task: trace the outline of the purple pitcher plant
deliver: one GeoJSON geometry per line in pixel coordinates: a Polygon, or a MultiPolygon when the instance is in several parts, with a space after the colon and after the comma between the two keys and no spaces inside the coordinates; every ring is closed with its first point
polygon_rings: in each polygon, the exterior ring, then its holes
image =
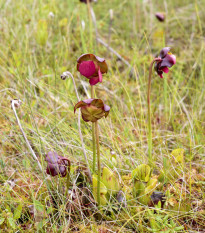
{"type": "Polygon", "coordinates": [[[84,54],[80,56],[77,61],[77,69],[80,73],[82,75],[88,79],[89,79],[90,86],[91,85],[95,85],[99,82],[102,82],[102,74],[107,73],[108,69],[107,65],[104,58],[101,58],[92,54],[84,54]]]}
{"type": "Polygon", "coordinates": [[[176,57],[170,51],[170,47],[164,47],[160,52],[159,56],[152,61],[149,68],[149,72],[148,89],[147,95],[148,113],[148,160],[150,165],[152,165],[152,137],[151,118],[151,106],[150,102],[151,84],[152,72],[152,68],[155,62],[155,70],[160,77],[161,78],[163,78],[163,73],[168,73],[170,68],[176,63],[176,57]]]}

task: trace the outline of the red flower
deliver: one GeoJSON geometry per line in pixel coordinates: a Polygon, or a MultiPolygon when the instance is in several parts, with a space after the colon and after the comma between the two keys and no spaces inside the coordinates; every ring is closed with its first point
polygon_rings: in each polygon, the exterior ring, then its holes
{"type": "Polygon", "coordinates": [[[160,61],[157,61],[155,64],[155,70],[160,77],[163,78],[163,72],[166,73],[170,72],[169,71],[169,67],[170,68],[176,63],[176,59],[175,55],[174,55],[168,51],[170,51],[170,48],[168,47],[166,47],[161,50],[159,55],[160,61]]]}
{"type": "Polygon", "coordinates": [[[65,177],[67,174],[67,169],[71,168],[70,167],[70,162],[67,158],[60,156],[55,152],[49,151],[51,152],[48,152],[45,159],[48,163],[46,171],[46,173],[52,176],[60,175],[61,177],[65,177]]]}
{"type": "Polygon", "coordinates": [[[100,99],[86,99],[88,100],[84,100],[77,103],[74,108],[74,112],[79,108],[81,108],[82,117],[84,121],[88,122],[91,121],[91,122],[95,122],[103,117],[107,117],[109,113],[110,109],[110,108],[108,105],[104,104],[102,100],[100,99]]]}
{"type": "Polygon", "coordinates": [[[97,2],[97,0],[80,0],[80,2],[86,3],[86,5],[88,1],[90,2],[94,1],[92,2],[97,2]]]}
{"type": "Polygon", "coordinates": [[[156,18],[161,22],[163,22],[165,20],[165,16],[164,13],[161,13],[159,12],[155,14],[156,18]]]}
{"type": "Polygon", "coordinates": [[[89,81],[90,85],[94,85],[98,83],[98,82],[102,82],[102,74],[106,73],[108,69],[105,59],[99,57],[92,54],[84,54],[80,56],[77,61],[78,62],[77,67],[77,69],[81,74],[82,75],[89,79],[89,81]]]}

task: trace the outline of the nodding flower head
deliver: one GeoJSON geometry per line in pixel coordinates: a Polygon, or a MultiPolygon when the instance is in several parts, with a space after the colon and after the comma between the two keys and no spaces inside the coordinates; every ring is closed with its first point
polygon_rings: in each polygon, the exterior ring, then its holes
{"type": "Polygon", "coordinates": [[[19,108],[22,103],[23,102],[19,99],[13,99],[11,102],[11,104],[13,104],[15,108],[19,108]]]}
{"type": "Polygon", "coordinates": [[[46,171],[46,173],[52,176],[60,175],[61,177],[65,177],[67,174],[68,169],[70,169],[70,162],[67,158],[60,156],[55,152],[54,152],[51,151],[46,154],[46,158],[45,159],[48,163],[46,171]]]}
{"type": "Polygon", "coordinates": [[[80,2],[86,3],[86,5],[88,1],[91,2],[97,2],[97,0],[80,0],[80,2]]]}
{"type": "Polygon", "coordinates": [[[156,18],[161,22],[164,22],[165,20],[165,15],[166,14],[162,13],[159,12],[155,14],[156,18]]]}
{"type": "Polygon", "coordinates": [[[176,59],[175,55],[174,55],[170,52],[170,48],[168,47],[166,47],[161,50],[158,58],[161,60],[157,61],[156,60],[155,66],[155,70],[160,77],[161,78],[163,78],[163,73],[167,73],[169,72],[169,68],[170,68],[176,63],[176,59]]]}
{"type": "Polygon", "coordinates": [[[74,108],[74,112],[79,108],[81,109],[82,117],[82,119],[86,122],[90,122],[88,121],[95,122],[103,117],[107,117],[109,113],[110,109],[110,108],[108,105],[104,104],[102,100],[100,99],[86,99],[88,100],[84,100],[77,103],[74,108]]]}
{"type": "Polygon", "coordinates": [[[77,69],[81,74],[82,75],[89,79],[89,81],[90,85],[94,85],[98,83],[98,82],[102,82],[102,74],[107,73],[108,68],[104,58],[101,58],[92,54],[84,54],[80,56],[77,61],[77,69]]]}

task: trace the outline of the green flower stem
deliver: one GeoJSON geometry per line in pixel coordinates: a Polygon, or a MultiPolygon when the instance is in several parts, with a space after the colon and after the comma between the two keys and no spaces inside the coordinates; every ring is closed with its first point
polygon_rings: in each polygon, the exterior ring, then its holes
{"type": "MultiPolygon", "coordinates": [[[[95,124],[93,121],[92,126],[92,135],[93,149],[93,173],[95,173],[96,159],[96,145],[95,130],[95,124]]],[[[91,86],[91,98],[94,98],[94,86],[91,86]]]]}
{"type": "Polygon", "coordinates": [[[97,150],[97,157],[98,171],[97,186],[97,198],[98,206],[100,206],[100,186],[101,170],[100,156],[100,152],[99,137],[99,132],[98,123],[96,120],[95,125],[96,140],[97,150]]]}
{"type": "Polygon", "coordinates": [[[151,118],[151,105],[150,101],[151,87],[152,71],[153,64],[157,61],[158,61],[162,60],[159,58],[155,58],[151,63],[149,68],[149,72],[148,89],[147,96],[148,112],[148,161],[149,165],[152,165],[152,135],[151,118]]]}
{"type": "Polygon", "coordinates": [[[92,134],[93,148],[93,173],[95,173],[96,159],[96,145],[95,140],[96,142],[95,133],[95,123],[92,123],[92,134]]]}

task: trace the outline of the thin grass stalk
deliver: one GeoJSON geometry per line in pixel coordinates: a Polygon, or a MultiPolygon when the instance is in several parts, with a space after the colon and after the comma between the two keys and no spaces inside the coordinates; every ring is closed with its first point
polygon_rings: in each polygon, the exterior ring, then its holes
{"type": "Polygon", "coordinates": [[[70,162],[71,161],[67,160],[69,164],[68,168],[67,166],[67,171],[66,184],[66,189],[65,196],[67,196],[69,190],[70,184],[70,162]]]}
{"type": "Polygon", "coordinates": [[[92,26],[92,17],[91,10],[91,6],[89,1],[87,1],[88,12],[89,18],[89,31],[90,45],[90,50],[94,49],[93,48],[93,38],[92,31],[93,27],[92,26]]]}
{"type": "Polygon", "coordinates": [[[11,101],[11,107],[13,111],[17,121],[17,123],[21,131],[25,141],[34,159],[36,160],[40,170],[41,170],[42,173],[46,184],[46,186],[48,190],[50,197],[50,203],[52,203],[52,199],[55,199],[55,197],[54,197],[48,184],[47,181],[45,174],[43,171],[42,167],[38,159],[29,142],[23,129],[19,119],[18,116],[17,112],[16,111],[16,107],[20,107],[21,103],[21,102],[22,101],[18,100],[15,99],[11,101]]]}
{"type": "Polygon", "coordinates": [[[111,39],[111,32],[113,21],[113,11],[111,8],[109,12],[110,13],[109,26],[108,39],[108,43],[107,52],[109,52],[110,43],[111,39]]]}
{"type": "MultiPolygon", "coordinates": [[[[90,181],[92,181],[91,170],[90,172],[89,164],[86,153],[84,142],[81,130],[81,114],[79,110],[78,119],[78,125],[79,135],[81,140],[81,144],[84,156],[85,161],[87,165],[88,173],[88,178],[89,176],[90,181]]],[[[66,78],[71,77],[74,87],[77,99],[78,99],[78,103],[80,100],[77,89],[73,75],[68,71],[64,72],[61,76],[61,79],[65,80],[66,78]]]]}
{"type": "MultiPolygon", "coordinates": [[[[96,159],[96,144],[95,129],[95,124],[96,123],[92,122],[92,136],[93,150],[93,173],[95,173],[96,159]]],[[[91,86],[91,98],[94,98],[94,86],[91,86]]]]}
{"type": "Polygon", "coordinates": [[[98,123],[96,120],[95,125],[96,138],[97,152],[97,159],[98,171],[97,186],[97,198],[98,206],[100,206],[100,186],[101,170],[100,154],[99,136],[99,132],[98,123]]]}
{"type": "Polygon", "coordinates": [[[96,18],[95,13],[91,5],[90,6],[90,10],[89,8],[92,19],[92,21],[94,25],[95,29],[96,41],[96,48],[98,45],[98,39],[99,35],[98,37],[98,32],[96,18]]]}
{"type": "Polygon", "coordinates": [[[151,116],[151,105],[150,101],[151,87],[152,71],[153,64],[157,61],[162,60],[159,58],[155,58],[151,63],[149,68],[149,72],[148,87],[147,97],[148,113],[148,161],[149,165],[152,165],[152,137],[152,133],[151,116]]]}
{"type": "Polygon", "coordinates": [[[12,100],[11,102],[11,106],[17,121],[17,123],[21,131],[25,141],[33,157],[37,162],[38,166],[41,171],[43,171],[42,168],[42,167],[37,157],[30,144],[23,129],[17,114],[16,109],[16,105],[17,107],[20,106],[21,102],[20,100],[12,100]]]}

